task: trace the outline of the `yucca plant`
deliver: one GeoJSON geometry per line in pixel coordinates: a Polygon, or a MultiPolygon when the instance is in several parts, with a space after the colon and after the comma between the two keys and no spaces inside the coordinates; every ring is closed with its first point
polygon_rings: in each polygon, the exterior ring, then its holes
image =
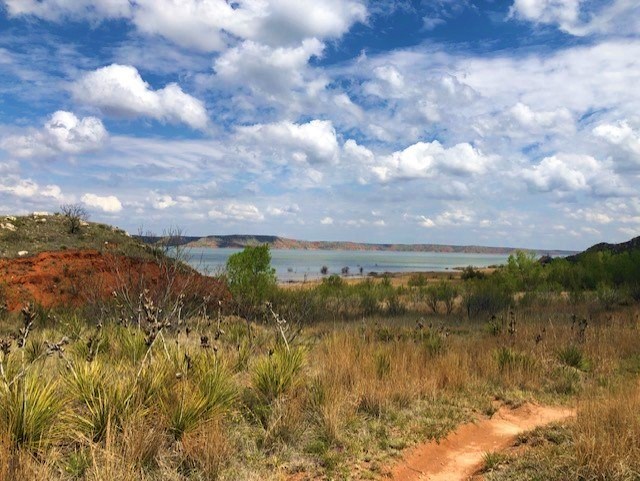
{"type": "Polygon", "coordinates": [[[574,345],[570,345],[558,351],[558,358],[561,362],[567,366],[572,367],[581,371],[588,371],[591,366],[590,362],[586,357],[583,352],[578,346],[574,345]]]}
{"type": "Polygon", "coordinates": [[[261,359],[254,367],[252,374],[252,386],[258,396],[265,404],[269,404],[283,394],[295,387],[300,381],[300,374],[304,360],[303,350],[299,349],[295,349],[287,350],[282,348],[278,348],[273,352],[271,356],[261,359]]]}
{"type": "Polygon", "coordinates": [[[219,413],[228,410],[233,404],[237,397],[238,393],[237,389],[230,372],[225,363],[219,360],[215,359],[208,369],[202,373],[198,373],[200,391],[207,404],[207,409],[210,414],[219,413]]]}
{"type": "Polygon", "coordinates": [[[13,447],[23,447],[31,450],[35,450],[52,442],[56,434],[55,421],[62,409],[62,400],[59,395],[56,382],[50,382],[33,373],[28,373],[14,380],[11,384],[3,384],[0,388],[0,428],[9,438],[13,447]]]}
{"type": "Polygon", "coordinates": [[[163,401],[163,408],[166,414],[169,431],[175,440],[180,440],[185,434],[194,430],[199,426],[204,423],[211,420],[210,412],[208,408],[208,401],[196,387],[187,379],[182,379],[167,392],[163,401]]]}
{"type": "Polygon", "coordinates": [[[99,362],[85,362],[72,367],[67,382],[71,393],[80,404],[80,409],[72,417],[79,432],[95,442],[103,440],[110,428],[120,428],[123,421],[130,412],[133,406],[134,391],[132,382],[124,376],[119,377],[99,362]]]}

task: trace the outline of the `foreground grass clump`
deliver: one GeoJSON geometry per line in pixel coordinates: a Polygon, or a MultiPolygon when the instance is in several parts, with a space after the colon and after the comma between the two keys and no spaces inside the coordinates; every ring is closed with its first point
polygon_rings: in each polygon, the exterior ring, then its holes
{"type": "MultiPolygon", "coordinates": [[[[530,455],[555,479],[627,479],[638,467],[639,453],[625,446],[637,444],[639,392],[616,387],[637,380],[639,323],[634,306],[612,312],[569,303],[564,297],[542,303],[514,306],[491,317],[468,319],[464,310],[450,312],[440,304],[417,315],[401,311],[393,317],[383,310],[354,322],[327,321],[306,326],[284,320],[271,304],[257,323],[219,312],[213,320],[206,311],[189,316],[165,316],[150,303],[130,322],[120,315],[97,324],[75,312],[60,313],[54,323],[35,309],[6,317],[0,339],[0,481],[17,479],[114,480],[190,480],[285,479],[298,472],[325,479],[383,479],[403,448],[428,439],[441,439],[458,424],[495,411],[495,400],[515,406],[527,401],[562,403],[580,401],[577,423],[563,427],[564,436],[545,435],[530,455]],[[577,329],[575,318],[589,318],[577,329]]],[[[489,478],[523,472],[517,463],[499,453],[488,453],[489,478]]],[[[352,288],[354,292],[378,292],[391,289],[383,281],[352,288]]],[[[397,298],[415,308],[411,291],[397,298]]],[[[336,286],[321,286],[329,297],[335,295],[336,286]]]]}

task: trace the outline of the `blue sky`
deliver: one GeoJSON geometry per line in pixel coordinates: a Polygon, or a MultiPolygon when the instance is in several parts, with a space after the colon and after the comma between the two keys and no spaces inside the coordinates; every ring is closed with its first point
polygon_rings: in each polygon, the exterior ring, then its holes
{"type": "Polygon", "coordinates": [[[114,224],[133,232],[179,227],[189,235],[245,233],[282,235],[301,239],[407,243],[448,243],[579,249],[600,241],[618,242],[640,234],[640,7],[635,0],[406,0],[0,0],[0,215],[57,210],[62,203],[83,203],[93,219],[114,224]]]}

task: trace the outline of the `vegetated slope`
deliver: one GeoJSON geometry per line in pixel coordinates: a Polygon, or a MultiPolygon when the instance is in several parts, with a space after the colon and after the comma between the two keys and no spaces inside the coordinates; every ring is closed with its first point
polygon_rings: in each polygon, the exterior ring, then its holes
{"type": "MultiPolygon", "coordinates": [[[[306,241],[267,235],[227,235],[217,236],[213,235],[204,237],[190,236],[184,236],[176,237],[171,241],[176,244],[192,247],[227,248],[239,248],[267,244],[273,249],[326,250],[356,250],[379,251],[424,252],[459,253],[508,254],[521,250],[532,252],[538,252],[531,249],[524,249],[508,247],[492,247],[471,245],[467,246],[455,245],[425,244],[378,244],[341,241],[306,241]]],[[[154,236],[140,236],[139,239],[148,243],[155,243],[165,238],[154,236]]],[[[551,255],[561,255],[571,253],[567,251],[554,250],[544,252],[551,255]]]]}
{"type": "Polygon", "coordinates": [[[640,249],[640,236],[639,236],[625,242],[616,244],[611,244],[603,242],[594,245],[582,252],[568,257],[566,259],[573,262],[578,261],[585,255],[600,252],[609,252],[613,254],[619,254],[640,249]]]}
{"type": "Polygon", "coordinates": [[[23,255],[31,255],[43,252],[58,251],[70,249],[94,249],[99,251],[108,250],[126,255],[150,258],[153,250],[139,240],[130,236],[124,231],[115,227],[99,223],[87,222],[81,226],[79,232],[69,233],[67,219],[60,214],[50,215],[34,214],[26,216],[0,216],[0,258],[11,258],[18,257],[18,252],[27,252],[23,255]]]}
{"type": "Polygon", "coordinates": [[[5,306],[10,310],[16,310],[27,302],[36,302],[46,307],[77,306],[106,300],[117,290],[126,288],[130,291],[148,289],[152,290],[166,288],[160,284],[171,282],[169,289],[178,294],[188,285],[190,295],[210,295],[217,300],[229,297],[226,286],[217,279],[203,276],[187,265],[175,262],[160,251],[129,236],[122,230],[103,224],[87,223],[76,233],[70,234],[63,216],[32,215],[20,217],[0,217],[0,307],[5,306]]]}

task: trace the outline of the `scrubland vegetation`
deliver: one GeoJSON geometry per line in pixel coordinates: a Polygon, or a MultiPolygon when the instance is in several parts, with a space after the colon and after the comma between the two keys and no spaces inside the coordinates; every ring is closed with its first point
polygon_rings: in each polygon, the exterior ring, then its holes
{"type": "Polygon", "coordinates": [[[520,444],[532,447],[519,456],[486,454],[488,479],[637,479],[640,472],[640,388],[640,312],[637,305],[640,264],[636,254],[593,254],[573,263],[561,260],[545,265],[522,253],[489,276],[467,268],[460,279],[436,280],[417,274],[399,288],[383,277],[350,284],[337,275],[304,289],[278,288],[265,246],[231,256],[225,280],[231,292],[190,292],[189,282],[173,282],[171,268],[164,270],[166,282],[122,284],[109,300],[95,300],[82,308],[54,310],[31,304],[18,312],[2,311],[0,326],[0,479],[115,480],[383,479],[404,448],[428,439],[441,439],[459,423],[490,415],[501,405],[517,406],[527,401],[577,406],[577,420],[521,436],[520,444]]]}

